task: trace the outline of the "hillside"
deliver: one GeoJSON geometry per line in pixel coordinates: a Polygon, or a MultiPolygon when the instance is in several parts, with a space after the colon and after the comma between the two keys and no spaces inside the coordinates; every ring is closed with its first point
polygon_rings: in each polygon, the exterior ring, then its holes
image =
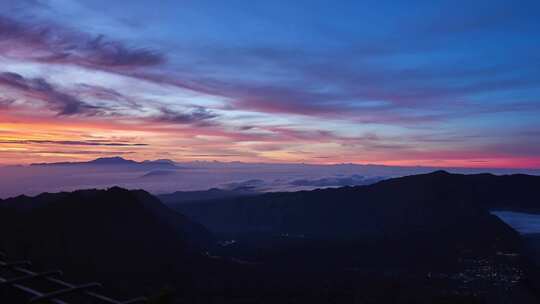
{"type": "Polygon", "coordinates": [[[211,200],[227,198],[233,198],[243,196],[256,195],[258,192],[235,190],[226,190],[215,188],[201,191],[177,191],[173,193],[166,194],[162,194],[157,196],[163,203],[170,207],[174,207],[174,205],[188,203],[211,200]]]}
{"type": "MultiPolygon", "coordinates": [[[[441,295],[447,292],[464,296],[472,295],[490,303],[507,303],[510,292],[500,294],[501,287],[516,293],[523,304],[529,302],[532,291],[522,283],[524,273],[531,274],[520,257],[523,244],[519,234],[487,210],[494,208],[536,208],[535,192],[540,184],[540,178],[529,176],[459,175],[438,171],[433,173],[386,180],[373,185],[286,193],[270,193],[259,195],[178,204],[173,207],[204,225],[221,238],[222,247],[215,250],[217,255],[233,257],[270,266],[272,270],[288,277],[293,269],[310,272],[310,284],[316,285],[317,271],[327,271],[324,275],[340,282],[346,278],[366,284],[374,279],[408,286],[402,297],[414,297],[418,303],[431,303],[428,295],[441,295]],[[346,268],[349,272],[335,272],[346,268]]],[[[371,291],[360,288],[367,298],[371,291]]],[[[376,285],[372,289],[382,288],[376,285]]]]}
{"type": "Polygon", "coordinates": [[[120,290],[132,289],[134,285],[154,287],[165,282],[173,277],[192,260],[197,259],[200,252],[212,243],[212,236],[206,229],[164,206],[154,197],[143,191],[129,191],[118,188],[112,188],[108,190],[85,190],[69,193],[43,194],[32,198],[23,196],[11,199],[0,201],[0,247],[12,256],[31,260],[45,268],[60,268],[65,270],[68,276],[86,281],[95,280],[120,290]]]}
{"type": "Polygon", "coordinates": [[[127,296],[153,295],[162,290],[175,292],[178,302],[227,303],[258,302],[262,294],[269,302],[327,303],[534,303],[536,271],[522,257],[523,241],[516,232],[488,211],[493,208],[535,208],[535,195],[539,178],[526,176],[458,175],[439,172],[386,180],[373,185],[286,193],[275,193],[204,200],[205,195],[222,197],[222,193],[176,193],[187,200],[173,205],[179,213],[174,212],[144,191],[130,191],[117,188],[106,190],[87,190],[9,199],[0,202],[0,246],[12,256],[31,259],[42,269],[60,268],[66,271],[66,275],[84,282],[98,281],[127,296]]]}
{"type": "Polygon", "coordinates": [[[457,219],[476,219],[490,216],[485,213],[486,209],[517,209],[534,210],[539,208],[535,193],[540,186],[540,177],[521,175],[499,176],[486,174],[472,175],[449,174],[443,171],[438,171],[433,173],[386,180],[373,185],[286,193],[269,193],[256,196],[237,197],[173,205],[177,210],[200,222],[214,232],[228,234],[259,232],[301,234],[324,238],[355,238],[365,236],[383,236],[403,234],[413,231],[432,230],[436,227],[452,226],[457,219]]]}

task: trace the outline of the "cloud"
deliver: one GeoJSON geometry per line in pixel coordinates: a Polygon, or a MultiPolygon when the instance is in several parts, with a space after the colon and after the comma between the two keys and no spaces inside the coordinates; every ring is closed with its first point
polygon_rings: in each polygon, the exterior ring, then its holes
{"type": "Polygon", "coordinates": [[[212,157],[232,157],[241,156],[244,154],[188,154],[183,156],[188,157],[205,157],[203,158],[212,157]]]}
{"type": "Polygon", "coordinates": [[[40,78],[36,78],[28,79],[16,73],[4,72],[0,74],[0,86],[11,88],[20,92],[27,98],[38,100],[46,102],[49,107],[60,115],[90,114],[94,114],[99,111],[100,108],[96,106],[90,105],[76,98],[76,97],[60,91],[44,79],[40,78]]]}
{"type": "Polygon", "coordinates": [[[245,181],[229,183],[223,185],[223,188],[232,191],[236,191],[257,192],[262,192],[266,190],[267,190],[268,183],[266,181],[259,179],[251,179],[245,181]]]}
{"type": "MultiPolygon", "coordinates": [[[[485,104],[478,105],[467,101],[472,95],[501,90],[526,89],[536,86],[539,76],[515,78],[512,73],[519,70],[524,74],[530,74],[531,65],[520,61],[510,64],[496,64],[488,66],[474,62],[474,58],[456,66],[450,59],[447,64],[435,61],[429,66],[408,66],[397,68],[384,64],[375,65],[367,60],[357,60],[359,52],[368,59],[379,58],[391,59],[404,53],[417,55],[436,51],[432,47],[421,44],[412,46],[404,36],[396,39],[390,50],[385,39],[373,41],[368,45],[353,44],[348,48],[322,52],[309,50],[291,51],[285,47],[256,45],[239,48],[214,47],[208,51],[192,50],[186,54],[189,63],[177,66],[172,62],[168,62],[163,53],[144,47],[129,46],[122,42],[109,39],[102,35],[92,35],[50,23],[35,25],[0,16],[0,50],[4,55],[48,63],[73,64],[112,72],[160,84],[172,85],[202,93],[225,97],[230,100],[228,110],[247,110],[273,114],[296,114],[335,119],[345,119],[362,123],[377,123],[406,126],[420,123],[427,124],[478,113],[510,111],[510,108],[485,104]],[[248,63],[255,63],[269,70],[264,73],[280,77],[266,77],[248,63]],[[237,74],[239,70],[247,76],[239,78],[220,75],[237,74]],[[456,99],[460,102],[458,106],[454,106],[456,99]],[[186,71],[175,74],[174,70],[186,71]],[[492,79],[494,74],[498,75],[498,79],[492,79]]],[[[178,114],[166,111],[155,121],[174,122],[182,124],[201,119],[206,113],[178,114]]],[[[402,30],[422,32],[428,44],[438,40],[437,33],[425,32],[426,23],[402,30]]],[[[489,24],[493,18],[488,15],[485,19],[489,24]]]]}
{"type": "Polygon", "coordinates": [[[82,42],[79,51],[83,56],[83,60],[85,60],[92,65],[101,66],[118,67],[141,66],[149,66],[158,65],[165,62],[164,56],[156,51],[143,48],[129,48],[119,42],[113,41],[107,41],[103,35],[99,35],[94,39],[82,42]]]}
{"type": "Polygon", "coordinates": [[[210,120],[211,120],[219,116],[214,113],[203,107],[197,107],[190,112],[180,112],[176,111],[163,107],[160,110],[160,115],[154,117],[153,120],[159,122],[179,124],[196,124],[202,126],[211,124],[210,120]]]}
{"type": "Polygon", "coordinates": [[[346,177],[329,177],[317,179],[298,179],[290,182],[290,185],[294,186],[317,187],[331,187],[350,186],[367,185],[375,183],[386,178],[381,177],[370,177],[370,178],[359,175],[354,174],[346,177]]]}
{"type": "Polygon", "coordinates": [[[347,55],[342,59],[333,57],[331,61],[321,61],[318,55],[306,54],[301,62],[294,62],[292,58],[280,61],[270,58],[261,57],[260,62],[274,62],[273,73],[281,75],[293,75],[292,79],[270,79],[264,84],[247,80],[216,80],[210,83],[216,93],[231,98],[233,108],[245,109],[273,114],[286,113],[328,118],[346,119],[360,122],[405,125],[445,121],[453,118],[481,113],[494,113],[511,111],[512,100],[504,100],[511,106],[507,107],[487,102],[478,103],[476,95],[517,90],[524,92],[536,88],[540,75],[526,62],[488,66],[473,62],[459,66],[434,62],[429,67],[415,68],[397,68],[384,65],[376,66],[363,62],[353,64],[357,67],[352,68],[347,55]],[[516,76],[516,71],[520,71],[525,77],[516,76]]]}
{"type": "MultiPolygon", "coordinates": [[[[154,50],[138,47],[129,47],[118,41],[109,40],[103,35],[93,36],[53,24],[35,25],[0,16],[0,51],[9,57],[19,58],[53,64],[72,64],[109,71],[158,83],[173,85],[203,93],[208,93],[231,98],[231,108],[251,110],[268,113],[285,113],[327,117],[331,116],[338,117],[355,115],[355,119],[368,122],[381,121],[396,123],[407,120],[400,113],[380,112],[388,106],[373,106],[366,108],[361,100],[372,99],[381,99],[385,100],[398,98],[405,99],[397,94],[390,96],[373,93],[377,90],[373,84],[382,80],[380,76],[369,70],[370,78],[347,70],[343,62],[321,63],[318,56],[276,49],[256,47],[252,49],[236,50],[242,56],[229,58],[229,63],[236,67],[241,66],[238,61],[243,56],[253,58],[265,65],[272,62],[277,72],[281,70],[294,75],[301,75],[306,82],[318,83],[325,82],[337,84],[342,88],[338,91],[326,92],[306,88],[306,83],[290,86],[280,82],[270,81],[264,85],[248,82],[240,82],[234,79],[210,78],[196,71],[192,76],[170,74],[165,70],[153,72],[145,68],[161,66],[166,62],[164,55],[154,50]],[[373,87],[362,92],[346,87],[353,83],[356,87],[367,81],[373,87]],[[306,63],[299,64],[299,57],[306,63]]],[[[183,124],[209,119],[211,114],[202,111],[175,114],[168,110],[155,121],[172,122],[183,124]]],[[[223,63],[218,63],[221,56],[207,60],[209,66],[213,65],[219,70],[224,68],[223,63]]],[[[66,109],[63,114],[77,112],[76,102],[66,109]]],[[[409,120],[416,121],[423,117],[409,117],[409,120]]],[[[107,98],[120,98],[108,93],[107,98]]],[[[411,99],[420,97],[412,95],[411,99]]]]}
{"type": "Polygon", "coordinates": [[[92,85],[84,83],[79,83],[72,91],[77,94],[80,98],[86,98],[100,102],[104,101],[109,102],[111,111],[115,108],[119,108],[119,106],[123,106],[126,109],[131,110],[140,111],[144,109],[144,99],[138,99],[134,97],[129,97],[121,93],[117,90],[97,85],[92,85]]]}
{"type": "MultiPolygon", "coordinates": [[[[61,122],[77,123],[80,128],[114,128],[155,135],[150,140],[159,152],[185,157],[302,161],[306,158],[324,161],[374,161],[437,158],[469,158],[501,151],[517,156],[534,154],[538,145],[530,138],[515,141],[522,149],[503,147],[499,150],[487,145],[538,127],[528,119],[540,110],[537,95],[539,79],[538,42],[529,39],[538,21],[520,17],[525,13],[529,18],[535,10],[511,5],[512,13],[498,3],[486,11],[484,5],[418,5],[421,12],[374,20],[371,28],[353,27],[336,19],[327,18],[329,11],[311,11],[324,29],[308,26],[302,19],[294,31],[285,33],[273,21],[263,41],[247,35],[240,28],[241,43],[217,31],[206,31],[214,25],[203,22],[190,33],[169,31],[173,25],[163,18],[153,19],[144,18],[145,12],[134,11],[129,17],[145,22],[145,28],[127,30],[116,22],[118,11],[108,10],[97,19],[89,6],[78,6],[74,10],[51,2],[52,8],[46,12],[28,9],[0,17],[0,55],[13,73],[0,74],[0,113],[3,117],[44,121],[44,115],[58,114],[47,121],[51,125],[69,115],[78,116],[61,122]],[[445,133],[435,138],[419,137],[438,133],[442,128],[456,135],[461,140],[454,142],[445,133]],[[489,140],[468,138],[465,133],[472,131],[486,135],[498,133],[489,140]],[[525,119],[513,119],[511,124],[500,123],[509,120],[504,114],[518,112],[525,119]],[[503,124],[511,131],[502,136],[498,131],[503,124]],[[59,18],[81,12],[81,18],[59,18]],[[380,136],[361,136],[375,130],[380,136]],[[43,105],[51,111],[34,111],[43,105]],[[499,43],[503,32],[505,43],[499,43]],[[189,39],[194,34],[196,44],[189,39]]],[[[397,5],[384,9],[389,16],[403,9],[397,5]]],[[[121,4],[110,3],[111,8],[123,9],[121,4]]],[[[86,137],[63,136],[59,138],[82,139],[86,137]]],[[[352,9],[342,13],[362,14],[352,9]]]]}
{"type": "Polygon", "coordinates": [[[128,143],[124,142],[102,141],[92,140],[82,141],[58,140],[0,140],[0,144],[52,144],[57,145],[80,146],[98,146],[121,147],[128,147],[147,146],[147,144],[141,143],[128,143]]]}
{"type": "MultiPolygon", "coordinates": [[[[24,151],[19,153],[28,154],[46,154],[69,155],[107,155],[105,156],[114,155],[112,156],[120,155],[133,154],[136,152],[132,151],[98,151],[76,150],[62,151],[58,150],[37,150],[33,151],[24,151]]],[[[13,152],[7,151],[0,151],[0,153],[11,153],[13,152]]]]}
{"type": "Polygon", "coordinates": [[[104,35],[92,36],[83,32],[74,31],[54,24],[41,23],[37,25],[18,21],[4,16],[0,16],[0,53],[12,58],[25,59],[48,63],[73,64],[109,70],[160,65],[166,61],[164,55],[154,50],[138,47],[129,47],[120,42],[107,39],[104,35]]]}
{"type": "Polygon", "coordinates": [[[118,101],[126,99],[124,95],[113,89],[100,86],[85,84],[83,83],[78,85],[78,89],[81,93],[86,94],[98,99],[113,100],[118,101]]]}
{"type": "Polygon", "coordinates": [[[128,121],[138,121],[146,123],[160,123],[197,126],[202,127],[217,124],[214,120],[219,115],[202,106],[193,106],[189,109],[184,111],[175,110],[161,104],[157,101],[150,101],[143,98],[127,96],[114,89],[101,86],[78,83],[73,88],[67,89],[57,87],[44,78],[29,78],[13,72],[0,72],[0,88],[5,88],[3,93],[4,97],[0,102],[0,107],[5,108],[16,106],[29,108],[36,107],[34,101],[41,102],[47,108],[55,112],[60,116],[98,116],[104,118],[114,116],[117,120],[128,121]],[[153,108],[159,113],[150,117],[144,112],[153,108]]]}
{"type": "Polygon", "coordinates": [[[7,108],[15,103],[16,100],[11,98],[0,97],[0,109],[5,108],[7,108]]]}

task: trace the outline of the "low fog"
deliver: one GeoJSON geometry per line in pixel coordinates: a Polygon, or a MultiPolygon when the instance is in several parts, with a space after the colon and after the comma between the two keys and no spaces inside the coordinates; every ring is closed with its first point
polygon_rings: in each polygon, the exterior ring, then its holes
{"type": "MultiPolygon", "coordinates": [[[[34,195],[44,192],[55,192],[91,188],[107,188],[113,186],[119,186],[130,189],[143,189],[155,194],[160,194],[178,191],[202,190],[217,188],[233,190],[240,189],[259,192],[308,190],[318,188],[362,185],[374,183],[386,178],[430,172],[441,168],[425,167],[394,167],[390,166],[345,164],[331,165],[243,163],[235,162],[201,162],[179,163],[148,163],[95,164],[87,163],[55,164],[0,167],[0,199],[24,194],[34,195]]],[[[498,174],[520,173],[539,174],[539,170],[475,169],[446,168],[447,171],[457,173],[473,173],[488,172],[498,174]]]]}

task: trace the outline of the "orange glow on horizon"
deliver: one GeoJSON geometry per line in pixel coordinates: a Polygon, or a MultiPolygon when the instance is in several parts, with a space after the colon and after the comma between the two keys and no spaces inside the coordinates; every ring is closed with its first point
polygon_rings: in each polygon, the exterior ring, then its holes
{"type": "Polygon", "coordinates": [[[439,151],[418,153],[409,151],[403,152],[382,151],[360,158],[338,146],[331,145],[320,151],[321,143],[318,138],[290,138],[288,133],[284,138],[235,133],[223,129],[210,127],[202,128],[187,126],[173,126],[142,121],[138,123],[109,118],[83,119],[75,117],[10,116],[0,112],[0,164],[24,164],[44,162],[75,161],[86,161],[101,157],[112,156],[121,156],[138,161],[165,158],[180,161],[206,160],[279,163],[337,164],[348,163],[399,166],[459,167],[470,168],[516,168],[527,169],[540,168],[540,158],[528,157],[514,157],[505,155],[482,156],[475,154],[439,151]],[[96,142],[113,143],[110,145],[91,145],[84,142],[96,142]],[[295,144],[295,148],[291,150],[280,146],[295,144]],[[306,152],[295,153],[300,148],[306,152]]]}

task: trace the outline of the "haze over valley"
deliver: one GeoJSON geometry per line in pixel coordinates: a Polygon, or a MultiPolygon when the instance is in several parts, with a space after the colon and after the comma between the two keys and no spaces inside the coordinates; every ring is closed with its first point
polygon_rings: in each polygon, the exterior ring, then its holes
{"type": "MultiPolygon", "coordinates": [[[[137,162],[119,157],[111,157],[82,162],[52,163],[42,163],[20,166],[8,166],[0,167],[0,199],[20,195],[35,195],[45,192],[55,192],[94,188],[105,189],[112,186],[119,186],[130,189],[144,189],[155,194],[162,194],[180,191],[206,190],[214,188],[244,192],[264,192],[309,190],[319,188],[364,185],[371,184],[387,178],[432,172],[442,168],[433,167],[408,167],[373,165],[345,164],[328,165],[281,163],[252,163],[207,161],[185,162],[176,162],[169,160],[161,160],[137,162]]],[[[491,172],[497,174],[526,173],[540,176],[540,170],[530,169],[445,168],[448,172],[461,173],[476,173],[491,172]]]]}

